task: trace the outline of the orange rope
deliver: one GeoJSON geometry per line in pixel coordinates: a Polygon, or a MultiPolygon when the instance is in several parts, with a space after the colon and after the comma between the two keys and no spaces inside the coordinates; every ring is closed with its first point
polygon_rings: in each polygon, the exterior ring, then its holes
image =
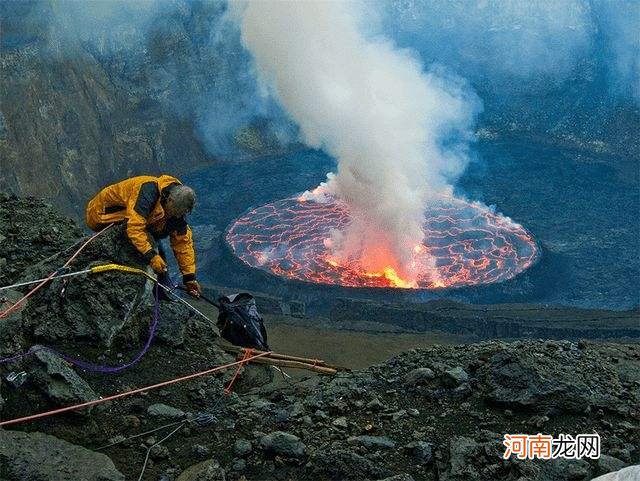
{"type": "MultiPolygon", "coordinates": [[[[231,389],[243,365],[249,361],[253,353],[253,349],[244,349],[244,356],[239,362],[238,366],[234,375],[226,387],[225,386],[224,392],[227,396],[231,394],[231,389]]],[[[254,357],[259,357],[258,355],[254,357]]]]}
{"type": "MultiPolygon", "coordinates": [[[[4,311],[0,313],[0,319],[4,318],[14,311],[31,296],[45,285],[58,274],[58,270],[53,272],[46,278],[20,299],[4,311]]],[[[78,250],[74,253],[72,257],[68,259],[62,268],[67,268],[85,248],[90,243],[96,238],[114,225],[115,224],[110,224],[91,236],[88,240],[84,242],[78,250]]]]}
{"type": "Polygon", "coordinates": [[[151,385],[127,391],[106,397],[78,404],[44,412],[28,416],[0,422],[0,427],[21,423],[66,412],[72,411],[106,402],[147,391],[210,374],[231,367],[244,364],[252,359],[270,355],[271,351],[258,354],[242,360],[216,367],[203,371],[151,385]]]}

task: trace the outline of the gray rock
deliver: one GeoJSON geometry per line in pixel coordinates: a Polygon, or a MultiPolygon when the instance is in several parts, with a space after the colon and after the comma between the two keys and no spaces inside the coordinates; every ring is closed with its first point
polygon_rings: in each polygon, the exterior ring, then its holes
{"type": "Polygon", "coordinates": [[[395,442],[386,437],[378,436],[374,436],[363,435],[359,436],[354,436],[347,439],[348,443],[356,445],[360,445],[367,448],[382,449],[393,449],[395,446],[395,442]]]}
{"type": "Polygon", "coordinates": [[[387,407],[376,397],[366,404],[366,409],[372,411],[381,411],[385,409],[387,407]]]}
{"type": "Polygon", "coordinates": [[[422,441],[416,441],[410,443],[405,446],[405,449],[410,452],[413,457],[421,464],[425,464],[429,463],[432,459],[433,454],[432,451],[432,444],[422,441]]]}
{"type": "Polygon", "coordinates": [[[234,451],[237,456],[243,457],[247,455],[252,452],[252,446],[251,442],[245,439],[237,439],[234,444],[234,451]]]}
{"type": "Polygon", "coordinates": [[[588,356],[583,355],[580,350],[548,349],[536,344],[526,349],[519,349],[517,345],[506,345],[475,373],[488,388],[486,397],[488,401],[513,409],[534,407],[539,410],[547,410],[551,408],[573,412],[584,413],[587,408],[605,407],[612,409],[620,404],[620,394],[622,390],[618,376],[605,359],[597,353],[591,351],[588,356]]]}
{"type": "Polygon", "coordinates": [[[436,374],[429,368],[422,367],[413,370],[406,374],[404,378],[404,383],[409,386],[414,386],[424,384],[434,379],[436,374]]]}
{"type": "Polygon", "coordinates": [[[188,468],[180,474],[176,481],[226,481],[226,475],[225,470],[221,467],[219,462],[214,459],[209,459],[211,460],[204,461],[188,468]]]}
{"type": "Polygon", "coordinates": [[[408,474],[402,473],[404,474],[400,474],[385,478],[379,481],[414,481],[414,478],[408,474]]]}
{"type": "MultiPolygon", "coordinates": [[[[187,307],[177,302],[162,302],[160,305],[160,320],[158,326],[156,335],[159,340],[171,346],[176,347],[183,345],[186,327],[189,319],[194,315],[187,307]]],[[[151,314],[150,308],[148,313],[151,314]]]]}
{"type": "Polygon", "coordinates": [[[455,387],[460,385],[469,381],[469,375],[462,367],[458,366],[447,370],[444,372],[443,379],[444,384],[450,387],[455,387]]]}
{"type": "Polygon", "coordinates": [[[575,460],[563,459],[556,459],[547,461],[541,464],[541,470],[536,481],[587,481],[592,478],[591,467],[587,461],[579,459],[575,460]]]}
{"type": "MultiPolygon", "coordinates": [[[[96,394],[86,382],[70,367],[68,363],[52,352],[47,350],[38,350],[32,357],[30,361],[33,367],[30,371],[30,378],[34,385],[54,403],[59,405],[63,405],[94,400],[98,398],[96,394]]],[[[43,346],[34,346],[34,349],[38,349],[43,346]]]]}
{"type": "Polygon", "coordinates": [[[305,409],[303,403],[299,401],[296,401],[293,405],[292,410],[291,408],[290,416],[296,418],[294,417],[299,417],[304,415],[305,413],[305,409]]]}
{"type": "Polygon", "coordinates": [[[71,480],[84,481],[125,481],[124,477],[115,467],[113,463],[106,455],[94,452],[43,433],[29,433],[0,430],[0,474],[8,481],[67,481],[71,480]]]}
{"type": "Polygon", "coordinates": [[[260,439],[260,443],[263,449],[267,452],[278,455],[289,457],[296,457],[296,458],[304,456],[306,448],[304,444],[298,437],[289,433],[280,431],[277,431],[264,436],[260,439]]]}
{"type": "Polygon", "coordinates": [[[450,439],[448,448],[438,460],[439,481],[483,481],[490,479],[500,480],[505,479],[535,479],[540,469],[530,460],[503,460],[504,448],[500,435],[493,433],[488,433],[477,440],[461,436],[455,436],[450,439]],[[485,473],[491,473],[489,479],[485,473]]]}
{"type": "Polygon", "coordinates": [[[603,454],[597,461],[598,469],[599,474],[605,474],[620,470],[628,464],[617,458],[607,455],[603,454]]]}
{"type": "Polygon", "coordinates": [[[332,423],[332,425],[343,429],[348,427],[348,425],[346,417],[343,416],[343,417],[336,418],[332,423]]]}
{"type": "Polygon", "coordinates": [[[147,410],[147,413],[149,416],[166,418],[169,419],[180,419],[185,417],[186,413],[181,410],[161,403],[151,405],[147,410]]]}
{"type": "Polygon", "coordinates": [[[191,450],[193,454],[196,458],[203,459],[208,457],[210,453],[210,449],[207,447],[203,445],[199,444],[194,444],[191,449],[191,450]]]}
{"type": "MultiPolygon", "coordinates": [[[[71,282],[66,285],[64,302],[60,302],[59,296],[63,280],[54,280],[48,289],[41,290],[25,307],[23,314],[23,329],[34,337],[51,342],[63,340],[81,339],[109,348],[118,334],[134,339],[148,330],[150,312],[148,307],[142,310],[149,298],[146,279],[141,276],[124,276],[119,272],[106,272],[91,276],[85,276],[81,282],[71,282]]],[[[146,264],[125,236],[124,226],[116,226],[91,243],[76,260],[76,265],[89,266],[114,262],[146,270],[146,264]]],[[[24,278],[39,278],[58,268],[65,258],[59,253],[24,271],[24,278]]]]}
{"type": "Polygon", "coordinates": [[[237,472],[241,472],[245,470],[246,468],[246,461],[243,459],[238,459],[234,460],[232,465],[232,469],[237,472]]]}
{"type": "Polygon", "coordinates": [[[318,450],[313,453],[310,462],[304,467],[314,473],[324,475],[332,479],[351,480],[378,479],[390,476],[392,474],[387,468],[378,465],[366,458],[355,453],[341,449],[331,449],[318,450]]]}

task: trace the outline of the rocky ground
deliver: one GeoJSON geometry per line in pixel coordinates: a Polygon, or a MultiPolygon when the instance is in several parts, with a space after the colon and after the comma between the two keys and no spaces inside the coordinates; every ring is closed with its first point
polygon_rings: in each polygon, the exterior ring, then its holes
{"type": "MultiPolygon", "coordinates": [[[[440,480],[583,481],[640,462],[640,345],[634,342],[609,343],[532,340],[493,341],[475,344],[439,345],[405,352],[386,361],[358,371],[342,371],[332,377],[309,376],[285,379],[278,373],[256,365],[243,368],[231,395],[223,395],[223,388],[233,375],[233,369],[109,402],[81,412],[60,415],[0,429],[0,480],[250,480],[440,480]],[[601,436],[603,456],[597,460],[502,460],[504,433],[582,434],[596,432],[601,436]]],[[[110,366],[128,363],[145,344],[152,315],[151,290],[144,278],[118,273],[108,273],[52,282],[15,313],[0,321],[0,357],[38,345],[51,346],[73,356],[110,366]]],[[[158,334],[148,353],[134,366],[118,374],[94,374],[73,367],[52,352],[43,350],[21,360],[0,365],[0,416],[4,420],[93,399],[202,370],[235,360],[220,348],[214,326],[179,304],[162,302],[158,334]]],[[[81,234],[77,227],[37,200],[0,197],[0,278],[3,284],[39,277],[65,261],[81,234]]],[[[120,242],[121,233],[115,228],[90,245],[71,266],[73,270],[113,261],[144,267],[134,253],[120,242]]],[[[25,290],[0,291],[0,310],[5,308],[25,290]]]]}

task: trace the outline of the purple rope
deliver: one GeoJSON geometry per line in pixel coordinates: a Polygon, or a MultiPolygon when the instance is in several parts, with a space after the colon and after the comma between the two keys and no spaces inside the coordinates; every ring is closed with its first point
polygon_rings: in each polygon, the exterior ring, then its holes
{"type": "Polygon", "coordinates": [[[68,362],[84,370],[92,372],[109,373],[116,373],[126,369],[138,363],[147,352],[150,347],[155,336],[160,316],[159,313],[159,285],[156,281],[155,288],[155,301],[152,321],[149,332],[149,336],[142,350],[129,362],[115,366],[108,366],[100,365],[81,360],[60,352],[50,347],[31,348],[24,352],[0,359],[0,364],[6,363],[37,353],[35,352],[46,350],[56,354],[68,362]]]}

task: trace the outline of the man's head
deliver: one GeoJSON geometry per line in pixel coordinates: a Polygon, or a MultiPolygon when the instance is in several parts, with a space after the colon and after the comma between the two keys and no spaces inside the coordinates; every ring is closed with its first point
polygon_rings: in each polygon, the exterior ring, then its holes
{"type": "Polygon", "coordinates": [[[191,212],[195,204],[196,198],[194,190],[188,186],[180,185],[175,185],[171,189],[164,206],[165,213],[169,217],[179,218],[191,212]]]}

